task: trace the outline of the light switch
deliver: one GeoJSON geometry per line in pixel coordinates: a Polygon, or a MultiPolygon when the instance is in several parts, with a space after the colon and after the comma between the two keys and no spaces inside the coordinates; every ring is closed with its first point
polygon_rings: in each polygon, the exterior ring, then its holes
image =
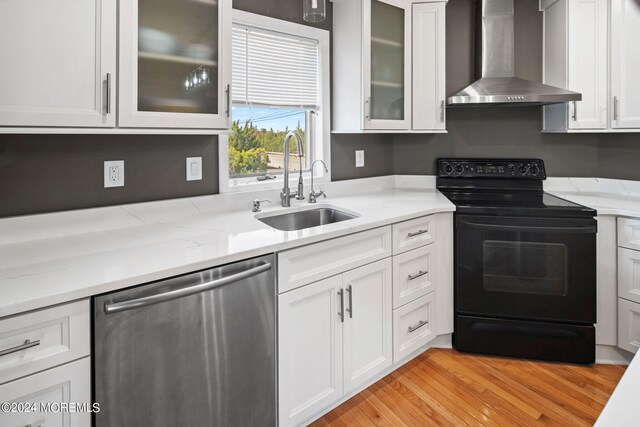
{"type": "Polygon", "coordinates": [[[202,157],[191,157],[186,159],[186,181],[202,180],[202,157]]]}
{"type": "Polygon", "coordinates": [[[355,153],[355,158],[356,158],[355,162],[355,166],[358,167],[364,167],[364,150],[356,150],[355,153]]]}

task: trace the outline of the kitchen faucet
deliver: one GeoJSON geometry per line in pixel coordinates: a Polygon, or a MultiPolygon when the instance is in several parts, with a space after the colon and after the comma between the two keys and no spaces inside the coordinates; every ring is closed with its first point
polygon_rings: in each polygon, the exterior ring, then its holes
{"type": "Polygon", "coordinates": [[[326,195],[323,190],[315,191],[314,190],[313,176],[314,166],[316,162],[320,162],[323,164],[325,172],[329,173],[328,172],[327,166],[323,160],[317,159],[312,163],[311,168],[311,190],[309,196],[309,203],[316,203],[317,197],[322,196],[326,199],[326,195]]]}
{"type": "Polygon", "coordinates": [[[302,166],[303,146],[303,142],[299,134],[293,131],[289,131],[284,139],[284,186],[280,195],[282,207],[290,207],[290,198],[294,197],[298,200],[304,200],[302,166]],[[289,185],[289,143],[291,138],[295,138],[297,145],[297,152],[299,160],[299,171],[298,190],[291,195],[289,185]]]}

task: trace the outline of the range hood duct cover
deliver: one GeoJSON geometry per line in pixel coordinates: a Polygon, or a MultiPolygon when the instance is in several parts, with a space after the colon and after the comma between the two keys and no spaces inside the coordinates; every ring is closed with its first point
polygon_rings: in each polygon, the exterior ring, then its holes
{"type": "Polygon", "coordinates": [[[515,60],[514,7],[513,0],[476,0],[476,25],[482,24],[476,28],[476,75],[477,81],[454,95],[448,98],[447,105],[455,106],[511,105],[515,106],[526,105],[540,105],[576,101],[581,100],[583,96],[579,93],[515,77],[515,60]]]}

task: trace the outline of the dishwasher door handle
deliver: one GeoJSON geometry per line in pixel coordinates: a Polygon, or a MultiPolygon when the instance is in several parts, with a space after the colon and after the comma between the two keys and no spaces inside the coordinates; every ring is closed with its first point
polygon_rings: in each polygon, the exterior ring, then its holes
{"type": "Polygon", "coordinates": [[[254,268],[219,279],[212,281],[159,294],[139,298],[115,303],[111,303],[105,304],[104,308],[105,314],[109,314],[147,306],[188,296],[210,290],[249,278],[268,271],[272,268],[271,263],[265,263],[254,268]]]}

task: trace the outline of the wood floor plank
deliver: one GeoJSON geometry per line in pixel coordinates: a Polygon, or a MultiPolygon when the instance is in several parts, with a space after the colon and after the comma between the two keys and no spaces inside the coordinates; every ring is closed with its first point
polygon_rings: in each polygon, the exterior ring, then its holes
{"type": "Polygon", "coordinates": [[[578,366],[471,355],[444,349],[431,349],[390,374],[314,422],[312,426],[361,427],[373,425],[388,427],[405,426],[416,427],[442,425],[469,426],[518,426],[527,427],[532,425],[571,426],[592,425],[624,372],[625,367],[609,365],[578,366]]]}
{"type": "MultiPolygon", "coordinates": [[[[507,367],[512,363],[522,367],[522,361],[503,361],[501,368],[495,369],[489,362],[492,358],[484,357],[476,357],[472,359],[464,356],[461,363],[470,364],[470,359],[475,364],[483,368],[482,373],[490,378],[494,378],[502,383],[507,384],[514,397],[527,402],[542,413],[545,418],[552,422],[563,424],[571,423],[573,425],[588,425],[589,416],[585,414],[579,403],[571,406],[573,402],[561,393],[555,393],[553,387],[548,387],[535,376],[528,376],[524,371],[520,372],[516,371],[509,376],[505,372],[507,367]],[[569,406],[568,410],[565,406],[569,406]]],[[[458,354],[452,357],[458,358],[458,354]]]]}

